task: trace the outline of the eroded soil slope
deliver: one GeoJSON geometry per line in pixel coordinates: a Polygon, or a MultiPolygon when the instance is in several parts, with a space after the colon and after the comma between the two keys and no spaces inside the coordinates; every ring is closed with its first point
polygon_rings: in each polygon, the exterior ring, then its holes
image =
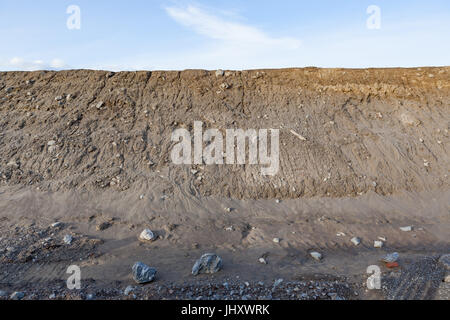
{"type": "Polygon", "coordinates": [[[352,196],[372,191],[384,196],[399,191],[424,191],[448,189],[450,96],[450,67],[441,68],[344,70],[340,69],[297,69],[226,72],[222,75],[200,70],[177,72],[131,72],[115,73],[96,71],[30,72],[0,72],[0,184],[5,185],[33,186],[41,190],[62,191],[73,189],[89,190],[110,188],[116,191],[155,188],[168,195],[177,187],[188,194],[206,196],[213,195],[237,198],[291,198],[321,196],[339,197],[352,196]],[[257,129],[280,129],[280,172],[274,176],[261,176],[259,165],[183,166],[171,164],[171,133],[178,128],[192,129],[194,121],[203,121],[204,129],[216,128],[225,133],[228,128],[257,129]],[[306,141],[299,139],[291,130],[304,137],[306,141]]]}

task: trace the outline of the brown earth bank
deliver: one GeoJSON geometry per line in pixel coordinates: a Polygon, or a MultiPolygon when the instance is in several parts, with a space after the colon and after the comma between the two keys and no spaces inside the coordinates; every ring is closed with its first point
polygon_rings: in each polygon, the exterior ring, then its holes
{"type": "Polygon", "coordinates": [[[402,69],[298,69],[239,71],[125,72],[117,73],[85,70],[52,72],[2,72],[0,76],[0,288],[7,298],[13,291],[24,291],[26,298],[84,299],[90,294],[102,299],[198,299],[449,299],[449,285],[443,281],[448,270],[438,259],[450,251],[450,198],[449,181],[450,67],[402,69]],[[274,177],[261,175],[261,165],[176,165],[171,162],[172,131],[183,127],[192,132],[195,120],[203,122],[203,129],[217,129],[225,135],[225,129],[280,129],[280,169],[274,177]],[[194,261],[207,251],[219,254],[224,262],[223,270],[214,275],[193,277],[190,273],[194,261]],[[157,268],[158,276],[154,282],[145,287],[136,285],[131,278],[131,267],[137,260],[157,268]],[[82,267],[83,289],[75,292],[65,288],[66,268],[73,263],[82,267]],[[383,278],[382,290],[366,290],[367,268],[370,264],[380,266],[383,278]],[[395,251],[400,254],[399,268],[389,269],[379,259],[395,251]],[[159,238],[154,242],[144,243],[137,238],[144,228],[150,228],[159,238]],[[317,262],[309,255],[313,251],[321,252],[322,260],[317,262]],[[64,244],[63,237],[69,234],[73,239],[72,244],[64,244]],[[383,248],[374,248],[374,241],[383,241],[383,248]],[[355,245],[350,241],[357,236],[362,243],[355,245]],[[57,221],[62,223],[57,228],[49,226],[57,221]],[[134,290],[123,291],[130,284],[134,290]],[[409,225],[412,231],[401,231],[409,225]]]}

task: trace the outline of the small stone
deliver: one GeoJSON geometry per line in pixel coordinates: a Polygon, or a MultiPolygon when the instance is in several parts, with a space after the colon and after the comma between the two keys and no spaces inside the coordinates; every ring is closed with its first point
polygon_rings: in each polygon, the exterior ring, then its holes
{"type": "Polygon", "coordinates": [[[135,288],[134,287],[130,285],[131,286],[127,286],[124,291],[124,295],[128,295],[127,296],[135,290],[135,288]]]}
{"type": "Polygon", "coordinates": [[[74,238],[70,235],[68,234],[64,236],[63,241],[65,244],[70,245],[72,243],[73,239],[74,238]]]}
{"type": "Polygon", "coordinates": [[[374,241],[374,247],[377,248],[382,248],[384,244],[382,241],[374,241]]]}
{"type": "Polygon", "coordinates": [[[22,292],[13,292],[15,293],[11,294],[10,299],[13,300],[22,300],[24,298],[25,294],[22,292]]]}
{"type": "Polygon", "coordinates": [[[146,229],[142,231],[139,237],[140,240],[145,241],[152,241],[156,240],[156,237],[154,233],[149,229],[146,229]]]}
{"type": "Polygon", "coordinates": [[[412,226],[408,226],[404,227],[401,227],[400,230],[404,232],[410,232],[414,229],[413,228],[412,226]]]}
{"type": "Polygon", "coordinates": [[[261,257],[260,259],[259,257],[259,262],[262,264],[267,264],[267,260],[266,262],[265,258],[261,257]]]}
{"type": "Polygon", "coordinates": [[[444,282],[449,283],[450,283],[450,275],[447,275],[444,280],[444,282]]]}
{"type": "Polygon", "coordinates": [[[148,266],[141,262],[136,262],[132,268],[132,272],[133,278],[137,283],[142,284],[148,283],[153,281],[156,275],[157,271],[155,268],[152,268],[148,266]]]}
{"type": "Polygon", "coordinates": [[[206,253],[208,254],[204,254],[201,258],[197,260],[192,269],[192,274],[195,275],[202,274],[204,273],[209,274],[219,272],[222,268],[223,263],[221,258],[217,255],[212,253],[206,253]]]}
{"type": "Polygon", "coordinates": [[[60,222],[54,222],[56,223],[52,223],[51,226],[53,228],[58,228],[62,226],[63,224],[60,222]]]}
{"type": "Polygon", "coordinates": [[[392,253],[390,253],[385,256],[382,260],[383,262],[388,263],[393,263],[397,261],[399,257],[399,254],[396,252],[392,253]]]}
{"type": "Polygon", "coordinates": [[[98,109],[101,109],[103,107],[104,103],[103,101],[99,101],[96,105],[97,110],[98,109]]]}
{"type": "Polygon", "coordinates": [[[275,243],[280,243],[281,239],[280,241],[280,238],[274,238],[273,241],[275,243]]]}
{"type": "Polygon", "coordinates": [[[311,252],[310,254],[312,258],[316,260],[317,261],[321,261],[322,259],[322,254],[321,254],[318,252],[311,252]]]}
{"type": "Polygon", "coordinates": [[[220,69],[216,71],[215,74],[216,77],[220,77],[224,76],[224,71],[220,69]]]}
{"type": "Polygon", "coordinates": [[[281,200],[277,199],[276,198],[276,203],[279,204],[281,203],[281,200]]]}
{"type": "Polygon", "coordinates": [[[225,212],[226,211],[229,213],[233,211],[233,208],[225,208],[225,212]]]}
{"type": "Polygon", "coordinates": [[[7,165],[8,167],[12,167],[17,169],[18,167],[19,169],[19,165],[17,161],[16,160],[12,160],[8,162],[7,165]]]}
{"type": "Polygon", "coordinates": [[[55,293],[51,293],[53,294],[49,295],[49,299],[51,300],[56,298],[56,294],[55,293]]]}
{"type": "Polygon", "coordinates": [[[357,246],[361,243],[361,239],[357,237],[355,237],[351,239],[351,242],[356,246],[357,246]]]}
{"type": "Polygon", "coordinates": [[[142,200],[145,198],[145,194],[144,196],[143,194],[139,196],[139,199],[142,200]]]}
{"type": "Polygon", "coordinates": [[[223,83],[220,85],[221,89],[225,90],[230,88],[230,85],[226,83],[223,83]]]}
{"type": "Polygon", "coordinates": [[[61,96],[56,96],[55,99],[55,101],[60,101],[64,98],[61,96]]]}

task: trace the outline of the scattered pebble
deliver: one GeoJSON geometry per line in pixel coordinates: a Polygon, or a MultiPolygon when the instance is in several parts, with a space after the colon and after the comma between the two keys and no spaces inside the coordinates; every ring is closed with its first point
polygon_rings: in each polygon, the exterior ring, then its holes
{"type": "Polygon", "coordinates": [[[97,103],[96,106],[97,109],[101,109],[103,107],[104,103],[105,102],[101,101],[97,103]]]}
{"type": "Polygon", "coordinates": [[[132,286],[130,285],[126,287],[124,291],[124,295],[128,295],[127,296],[135,290],[136,289],[132,286]]]}
{"type": "Polygon", "coordinates": [[[401,227],[400,230],[404,232],[410,232],[414,229],[413,228],[412,226],[408,226],[404,227],[401,227]]]}
{"type": "Polygon", "coordinates": [[[222,264],[223,266],[222,260],[218,255],[211,253],[206,253],[208,254],[204,254],[201,258],[197,260],[192,269],[192,275],[196,275],[204,273],[208,274],[209,273],[214,273],[219,272],[222,268],[222,264]]]}
{"type": "Polygon", "coordinates": [[[139,237],[140,240],[145,241],[152,241],[156,240],[157,237],[156,236],[150,229],[146,229],[142,231],[139,237]]]}
{"type": "Polygon", "coordinates": [[[153,281],[156,275],[157,271],[155,268],[152,268],[148,266],[141,262],[137,262],[133,265],[132,270],[133,279],[137,282],[137,283],[142,284],[148,283],[153,281]]]}
{"type": "Polygon", "coordinates": [[[273,241],[275,243],[280,243],[281,239],[280,241],[280,238],[274,238],[273,241]]]}
{"type": "Polygon", "coordinates": [[[317,261],[321,261],[322,259],[322,254],[321,254],[318,252],[314,252],[316,251],[310,253],[311,257],[317,261]]]}
{"type": "Polygon", "coordinates": [[[351,242],[356,246],[357,246],[361,243],[361,239],[357,237],[355,237],[351,239],[351,242]]]}
{"type": "Polygon", "coordinates": [[[66,245],[70,245],[72,243],[73,239],[73,237],[71,235],[67,234],[66,234],[63,239],[63,241],[66,245]]]}
{"type": "Polygon", "coordinates": [[[382,241],[374,241],[374,247],[377,248],[382,248],[384,244],[382,241]]]}
{"type": "Polygon", "coordinates": [[[13,292],[15,293],[11,294],[10,299],[13,300],[22,300],[24,298],[25,294],[22,292],[13,292]]]}
{"type": "Polygon", "coordinates": [[[60,222],[54,222],[56,223],[52,223],[51,226],[53,228],[57,228],[62,226],[62,223],[60,222]]]}
{"type": "Polygon", "coordinates": [[[266,262],[265,258],[261,257],[260,259],[259,257],[259,262],[262,264],[267,264],[267,260],[266,262]]]}

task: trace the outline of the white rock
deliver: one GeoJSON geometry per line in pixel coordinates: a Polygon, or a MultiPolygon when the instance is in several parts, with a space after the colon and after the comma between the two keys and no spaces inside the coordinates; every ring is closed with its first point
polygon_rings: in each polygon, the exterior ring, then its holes
{"type": "Polygon", "coordinates": [[[60,222],[54,222],[56,223],[52,223],[51,226],[52,228],[56,228],[62,226],[62,223],[60,222]]]}
{"type": "Polygon", "coordinates": [[[68,245],[70,245],[72,243],[73,239],[73,237],[71,235],[67,234],[66,234],[63,239],[64,243],[68,245]]]}
{"type": "Polygon", "coordinates": [[[136,289],[134,287],[130,285],[129,287],[128,285],[124,291],[124,295],[128,295],[136,289]]]}
{"type": "Polygon", "coordinates": [[[222,77],[224,75],[224,71],[220,69],[215,72],[216,77],[222,77]]]}
{"type": "Polygon", "coordinates": [[[96,106],[97,109],[101,109],[104,104],[104,103],[105,102],[101,101],[97,103],[96,106]]]}
{"type": "Polygon", "coordinates": [[[149,229],[144,229],[146,230],[143,230],[139,237],[140,240],[147,241],[152,241],[156,240],[156,237],[154,233],[149,229]]]}
{"type": "Polygon", "coordinates": [[[274,238],[273,241],[275,243],[280,243],[280,239],[278,238],[274,238]]]}
{"type": "Polygon", "coordinates": [[[382,241],[374,241],[374,247],[377,248],[382,248],[384,244],[382,241]]]}
{"type": "Polygon", "coordinates": [[[263,264],[267,264],[267,261],[263,258],[261,257],[259,260],[260,263],[263,264]]]}
{"type": "Polygon", "coordinates": [[[322,258],[322,254],[321,254],[318,252],[311,252],[310,254],[312,258],[318,261],[320,261],[322,258]]]}
{"type": "Polygon", "coordinates": [[[357,237],[355,237],[351,239],[351,242],[356,246],[357,246],[361,243],[361,239],[357,237]]]}
{"type": "Polygon", "coordinates": [[[404,232],[410,232],[414,229],[413,228],[412,226],[408,226],[404,227],[401,227],[400,230],[404,232]]]}
{"type": "Polygon", "coordinates": [[[444,282],[449,283],[450,283],[450,275],[447,275],[444,280],[444,282]]]}

